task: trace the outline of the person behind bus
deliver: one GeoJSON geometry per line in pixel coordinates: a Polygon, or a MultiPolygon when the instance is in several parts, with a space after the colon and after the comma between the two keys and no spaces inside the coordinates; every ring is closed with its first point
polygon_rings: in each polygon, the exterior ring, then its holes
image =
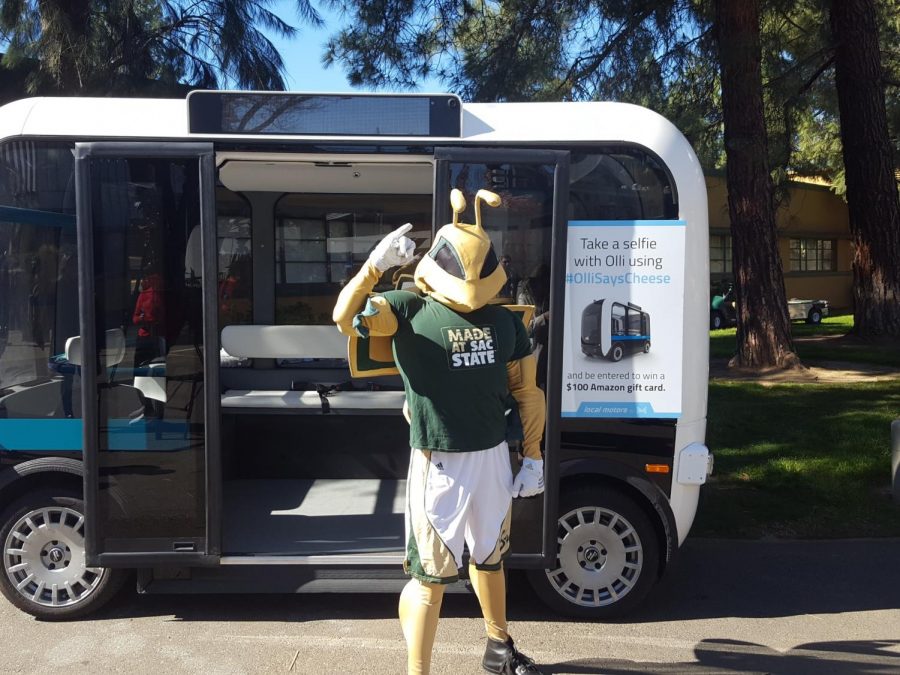
{"type": "Polygon", "coordinates": [[[407,485],[405,570],[412,578],[401,594],[399,609],[401,626],[408,646],[408,673],[428,673],[444,588],[458,578],[465,543],[470,551],[469,576],[483,612],[488,639],[482,665],[488,672],[515,675],[540,673],[531,659],[519,652],[508,633],[503,560],[508,554],[511,498],[530,497],[543,492],[543,462],[540,448],[545,413],[543,392],[535,385],[535,362],[527,332],[520,319],[503,306],[488,303],[507,284],[506,274],[480,221],[480,200],[497,207],[501,198],[482,189],[475,197],[476,224],[458,223],[458,214],[466,207],[462,192],[452,191],[453,222],[439,229],[431,249],[416,266],[414,280],[422,294],[401,290],[370,295],[385,270],[411,261],[415,244],[404,235],[413,227],[408,223],[387,236],[374,249],[360,271],[341,292],[332,316],[342,333],[364,336],[393,336],[394,356],[405,386],[412,449],[407,485]],[[505,438],[510,394],[516,401],[524,432],[522,469],[513,477],[505,438]]]}

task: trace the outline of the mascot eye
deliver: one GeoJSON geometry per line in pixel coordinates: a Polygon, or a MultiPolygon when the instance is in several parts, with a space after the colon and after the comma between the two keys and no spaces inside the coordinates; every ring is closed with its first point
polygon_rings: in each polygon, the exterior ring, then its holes
{"type": "Polygon", "coordinates": [[[490,247],[484,261],[480,274],[480,278],[484,279],[494,272],[498,265],[498,259],[492,245],[490,247]]]}
{"type": "Polygon", "coordinates": [[[441,238],[430,255],[441,269],[456,278],[465,279],[465,276],[462,265],[455,251],[450,243],[446,240],[441,238]]]}

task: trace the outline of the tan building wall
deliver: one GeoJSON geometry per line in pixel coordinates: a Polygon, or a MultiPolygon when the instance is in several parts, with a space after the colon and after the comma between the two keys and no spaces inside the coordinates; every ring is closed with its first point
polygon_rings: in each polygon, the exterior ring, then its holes
{"type": "MultiPolygon", "coordinates": [[[[776,211],[776,223],[779,234],[779,246],[785,277],[787,298],[826,299],[833,309],[846,310],[852,306],[851,291],[852,284],[851,247],[848,210],[845,202],[825,186],[796,182],[789,188],[788,196],[776,211]],[[828,256],[830,269],[792,269],[792,247],[791,240],[795,240],[793,268],[802,267],[814,268],[824,266],[822,258],[828,256]],[[809,248],[819,248],[818,258],[809,248]],[[831,247],[833,252],[822,251],[823,247],[831,247]],[[799,240],[804,240],[802,249],[799,240]]],[[[711,242],[711,280],[715,282],[731,277],[730,263],[722,263],[723,253],[722,248],[731,243],[722,239],[730,236],[730,220],[728,215],[726,181],[724,176],[706,175],[711,242]]],[[[729,249],[723,257],[731,258],[729,249]]]]}

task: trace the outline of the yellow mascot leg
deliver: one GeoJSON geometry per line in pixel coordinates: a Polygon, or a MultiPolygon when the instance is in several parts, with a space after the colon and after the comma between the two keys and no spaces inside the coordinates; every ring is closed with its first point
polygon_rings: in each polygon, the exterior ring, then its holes
{"type": "Polygon", "coordinates": [[[408,656],[408,675],[428,675],[445,585],[422,582],[416,579],[411,579],[401,593],[399,605],[399,614],[402,630],[407,644],[408,656]]]}
{"type": "Polygon", "coordinates": [[[508,639],[506,613],[506,593],[505,576],[502,567],[498,570],[492,571],[478,570],[474,565],[469,564],[469,574],[472,585],[482,610],[488,637],[494,640],[504,642],[508,639]]]}

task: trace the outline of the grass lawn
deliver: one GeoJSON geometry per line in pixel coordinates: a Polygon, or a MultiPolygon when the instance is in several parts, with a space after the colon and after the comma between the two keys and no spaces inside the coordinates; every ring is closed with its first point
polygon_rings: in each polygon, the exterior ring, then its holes
{"type": "Polygon", "coordinates": [[[710,382],[707,444],[715,455],[715,474],[701,493],[701,503],[692,535],[755,538],[765,536],[815,538],[878,536],[900,536],[900,507],[890,500],[890,422],[900,416],[900,381],[838,384],[789,384],[766,386],[748,382],[710,382]]]}
{"type": "MultiPolygon", "coordinates": [[[[820,361],[846,361],[891,366],[900,368],[900,347],[892,343],[882,343],[872,344],[860,341],[846,334],[853,328],[853,315],[840,315],[825,318],[819,325],[792,322],[792,331],[795,342],[795,346],[802,361],[813,363],[820,361]]],[[[710,331],[710,357],[715,358],[729,358],[734,354],[736,329],[734,327],[710,331]]]]}

